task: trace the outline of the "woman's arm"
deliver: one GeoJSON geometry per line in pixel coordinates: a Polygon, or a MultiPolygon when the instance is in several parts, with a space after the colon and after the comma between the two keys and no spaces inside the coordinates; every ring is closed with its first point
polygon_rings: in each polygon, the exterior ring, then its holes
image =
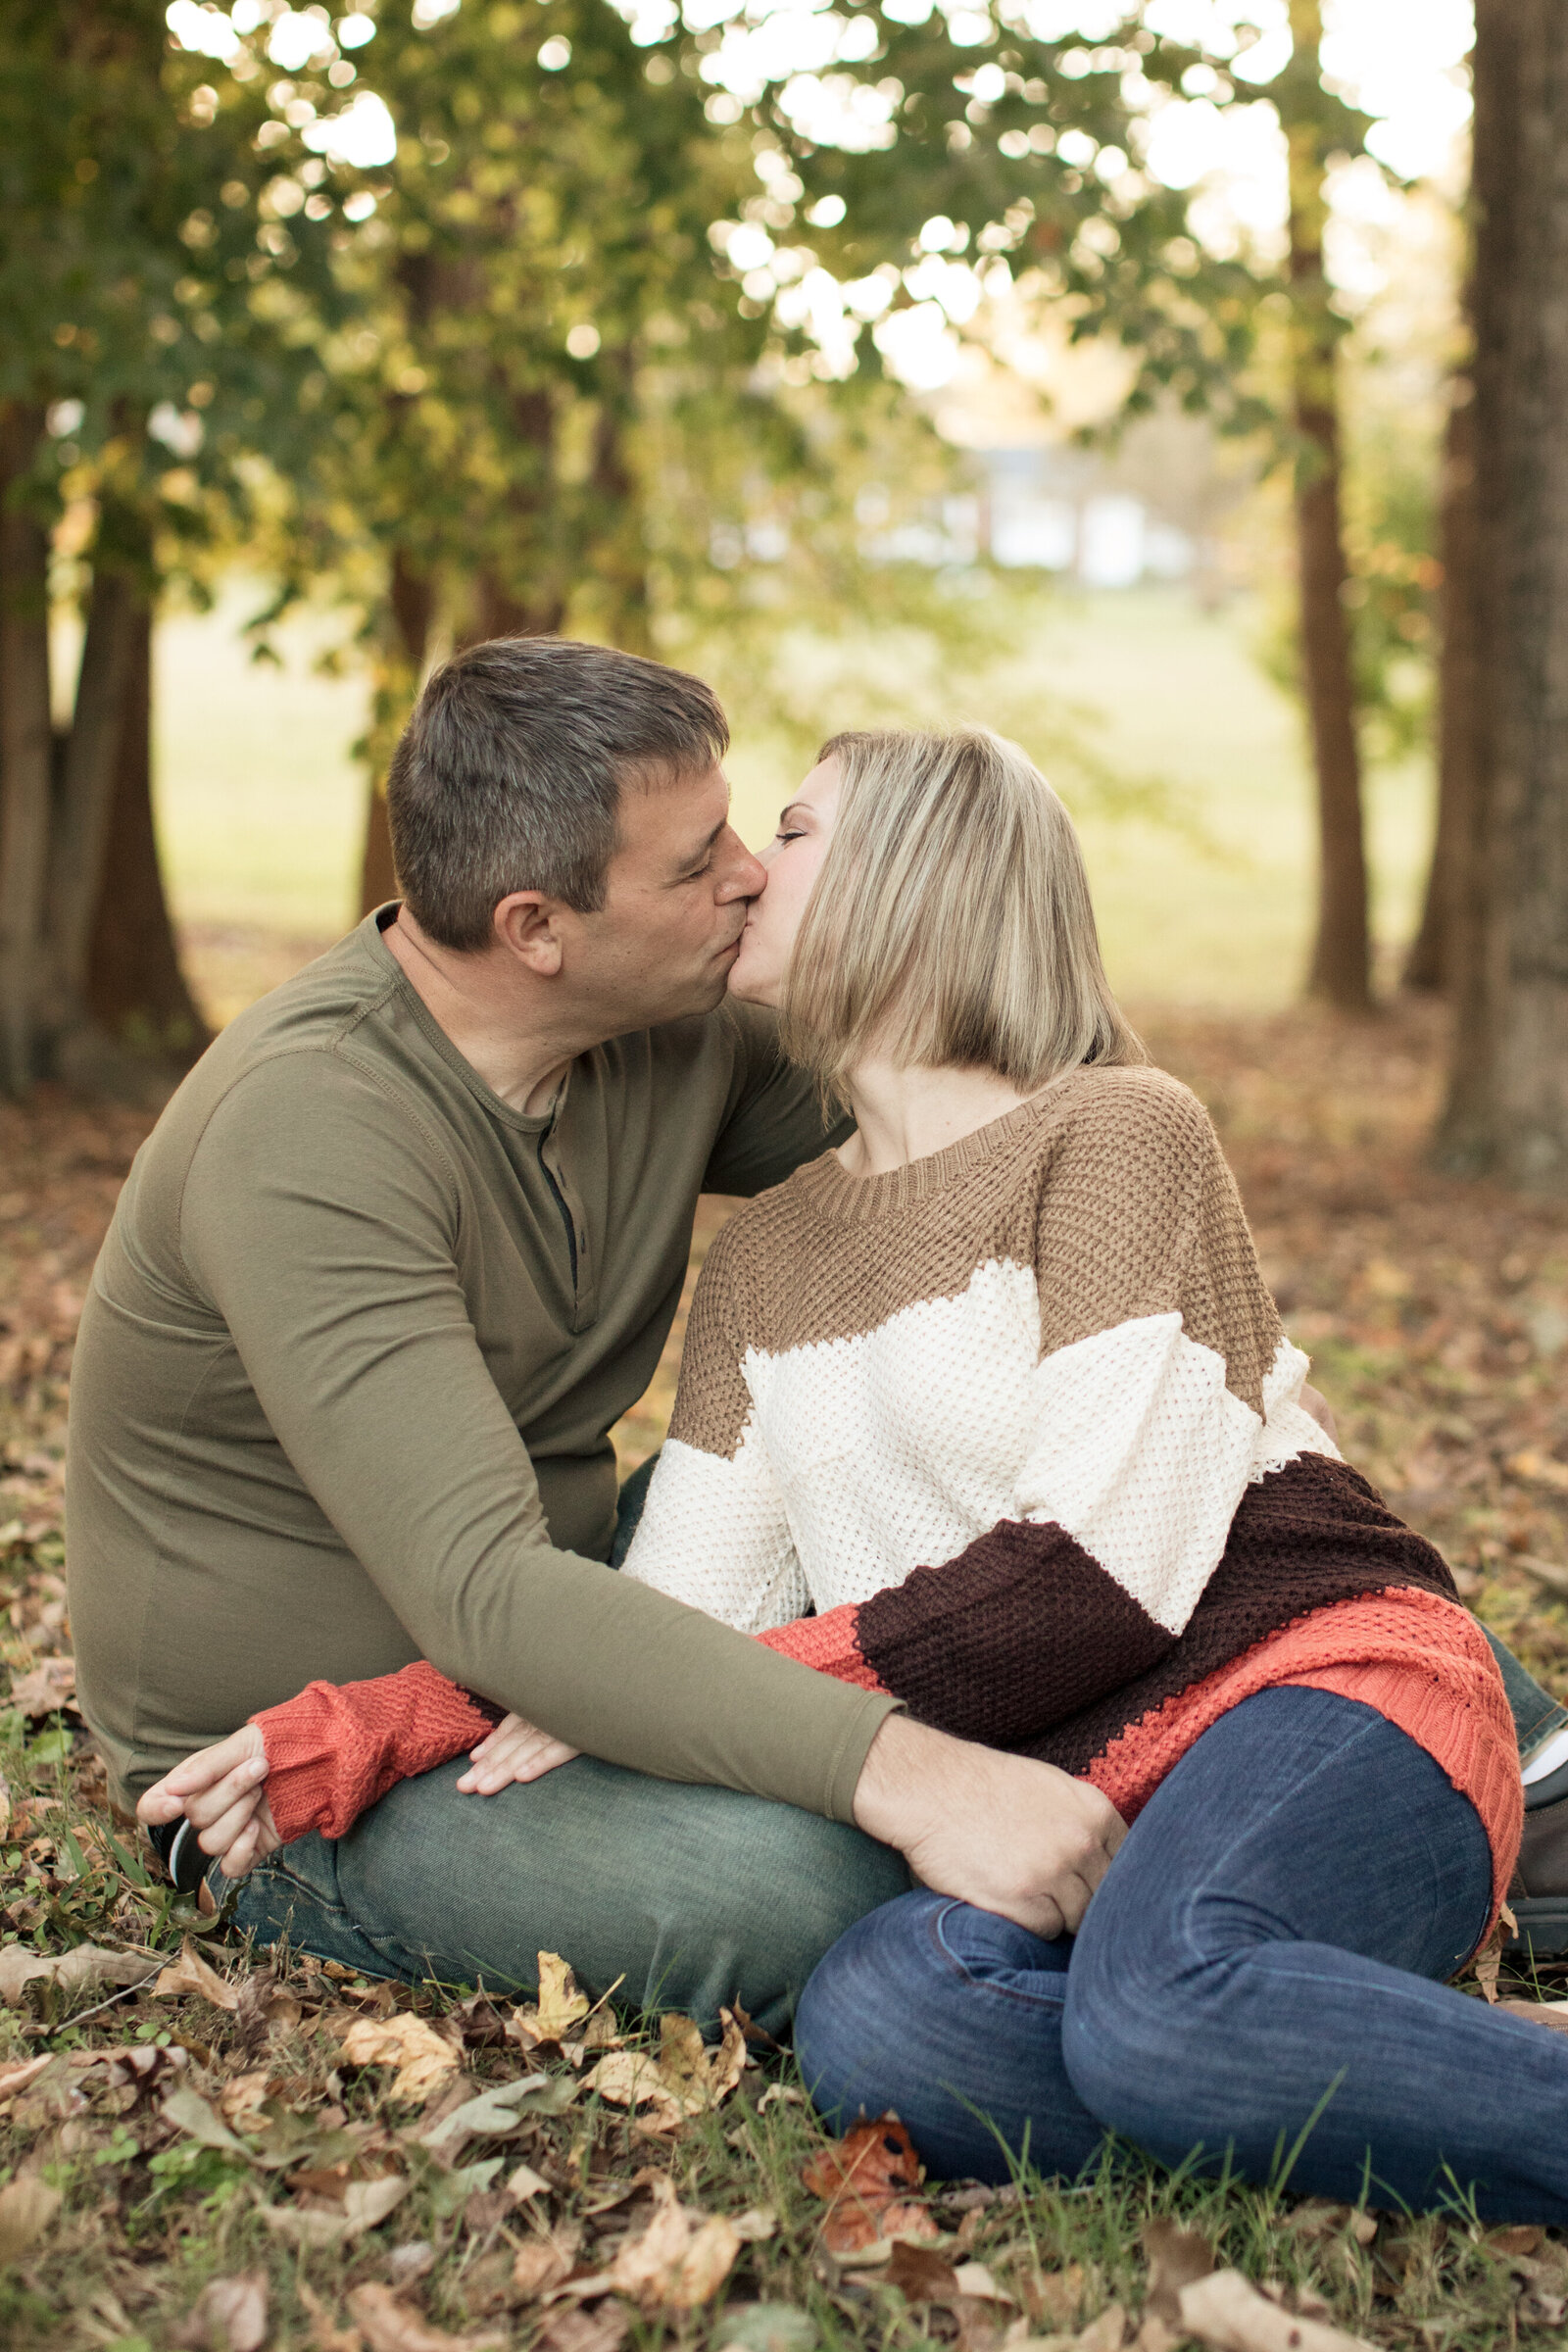
{"type": "Polygon", "coordinates": [[[235,1735],[187,1758],[147,1791],[136,1808],[141,1821],[153,1827],[185,1815],[198,1831],[201,1847],[231,1878],[241,1877],[264,1855],[313,1830],[335,1839],[398,1781],[424,1772],[466,1750],[474,1761],[458,1788],[487,1794],[514,1781],[532,1781],[577,1752],[450,1681],[423,1661],[391,1675],[339,1687],[316,1681],[293,1699],[259,1713],[235,1735]]]}

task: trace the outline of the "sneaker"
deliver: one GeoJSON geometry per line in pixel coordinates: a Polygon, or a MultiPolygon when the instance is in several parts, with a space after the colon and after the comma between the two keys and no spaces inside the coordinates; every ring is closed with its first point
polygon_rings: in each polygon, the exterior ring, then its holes
{"type": "Polygon", "coordinates": [[[1568,1955],[1568,1762],[1526,1788],[1524,1828],[1519,1860],[1507,1898],[1518,1924],[1518,1934],[1505,1947],[1510,1957],[1546,1959],[1568,1955]]]}

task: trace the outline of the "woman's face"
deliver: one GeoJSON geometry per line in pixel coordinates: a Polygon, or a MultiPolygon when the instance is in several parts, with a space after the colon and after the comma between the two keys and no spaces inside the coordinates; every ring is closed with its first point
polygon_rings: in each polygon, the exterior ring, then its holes
{"type": "Polygon", "coordinates": [[[781,815],[775,839],[760,853],[768,875],[764,890],[752,901],[737,958],[729,973],[729,992],[745,1001],[777,1007],[794,941],[831,835],[837,811],[840,778],[836,760],[827,760],[812,769],[781,815]]]}

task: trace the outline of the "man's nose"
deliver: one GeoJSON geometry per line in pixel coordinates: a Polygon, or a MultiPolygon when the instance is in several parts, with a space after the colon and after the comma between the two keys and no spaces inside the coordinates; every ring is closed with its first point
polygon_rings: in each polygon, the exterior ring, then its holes
{"type": "Polygon", "coordinates": [[[761,860],[747,850],[731,827],[723,839],[727,853],[719,884],[715,895],[719,903],[728,904],[739,898],[751,899],[759,896],[766,883],[766,869],[761,860]]]}

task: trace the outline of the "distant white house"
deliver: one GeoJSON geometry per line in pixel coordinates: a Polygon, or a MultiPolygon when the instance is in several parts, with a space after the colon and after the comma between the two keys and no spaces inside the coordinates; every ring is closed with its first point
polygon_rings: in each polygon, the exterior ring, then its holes
{"type": "Polygon", "coordinates": [[[973,452],[984,481],[978,498],[977,552],[1002,566],[1070,573],[1089,587],[1125,589],[1148,577],[1174,579],[1187,576],[1196,566],[1200,553],[1190,535],[1154,514],[1144,500],[1106,482],[1103,462],[1084,451],[1039,446],[973,452]]]}

